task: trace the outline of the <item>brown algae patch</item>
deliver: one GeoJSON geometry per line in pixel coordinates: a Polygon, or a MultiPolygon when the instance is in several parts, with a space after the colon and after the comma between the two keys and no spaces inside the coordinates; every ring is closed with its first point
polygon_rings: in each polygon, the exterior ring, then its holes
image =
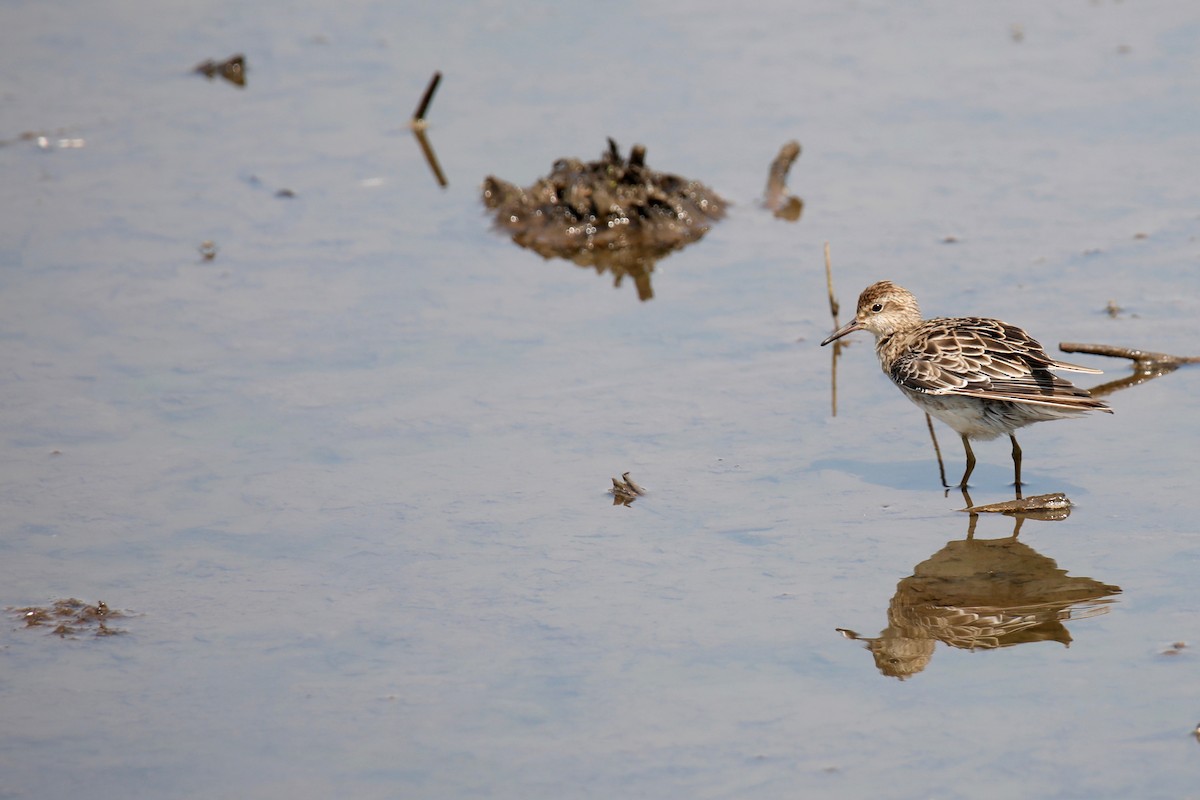
{"type": "Polygon", "coordinates": [[[75,598],[55,600],[51,605],[43,607],[6,607],[6,611],[23,622],[26,628],[45,628],[61,638],[74,638],[89,632],[98,637],[126,634],[126,630],[109,627],[109,620],[127,617],[128,613],[110,608],[104,601],[98,601],[96,605],[89,605],[75,598]]]}

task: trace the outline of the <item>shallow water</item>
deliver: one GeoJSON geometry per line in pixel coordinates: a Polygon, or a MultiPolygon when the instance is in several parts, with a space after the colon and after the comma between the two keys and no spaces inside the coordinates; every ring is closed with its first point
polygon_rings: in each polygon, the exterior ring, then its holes
{"type": "MultiPolygon", "coordinates": [[[[29,607],[72,596],[129,611],[122,636],[59,638],[10,617],[0,631],[0,797],[1014,797],[1177,797],[1192,794],[1200,771],[1196,667],[1197,619],[1197,368],[1110,396],[1116,414],[1024,430],[1026,494],[1065,491],[1077,506],[1065,521],[1025,521],[1017,541],[1067,575],[1121,588],[1099,615],[1062,622],[1072,639],[967,649],[937,642],[922,670],[903,682],[879,673],[870,653],[835,629],[876,637],[903,582],[969,534],[962,495],[943,493],[922,416],[882,377],[864,334],[838,360],[838,415],[832,418],[823,243],[829,240],[843,309],[867,283],[888,277],[914,290],[928,314],[988,314],[1020,324],[1049,345],[1069,339],[1200,355],[1199,139],[1200,13],[1191,3],[1022,3],[957,10],[934,4],[626,4],[585,9],[560,6],[213,3],[9,3],[0,30],[0,337],[3,341],[1,606],[29,607]],[[598,157],[608,137],[646,145],[650,166],[703,180],[737,205],[704,239],[658,263],[648,303],[626,282],[521,250],[489,228],[478,187],[489,173],[525,186],[561,156],[598,157]],[[806,207],[793,225],[758,207],[771,158],[789,138],[804,144],[788,183],[806,207]],[[444,73],[427,132],[449,184],[440,189],[405,123],[434,69],[444,73]],[[246,53],[247,88],[189,73],[196,62],[246,53]],[[611,505],[610,479],[626,471],[650,491],[627,508],[611,505]]],[[[1008,443],[979,443],[971,499],[982,504],[1011,498],[1008,443]]],[[[1013,519],[981,517],[973,534],[983,541],[1011,536],[1013,519]]],[[[963,465],[957,437],[939,430],[950,476],[963,465]]],[[[1125,363],[1079,354],[1065,358],[1123,376],[1125,363]]]]}

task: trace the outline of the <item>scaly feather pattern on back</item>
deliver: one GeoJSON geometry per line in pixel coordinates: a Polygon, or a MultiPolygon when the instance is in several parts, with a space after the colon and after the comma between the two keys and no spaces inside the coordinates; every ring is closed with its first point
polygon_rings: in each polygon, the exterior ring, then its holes
{"type": "Polygon", "coordinates": [[[1080,410],[1109,410],[1106,405],[1052,372],[1058,370],[1093,373],[1097,371],[1053,360],[1036,341],[1020,328],[993,318],[934,318],[911,328],[897,330],[880,338],[877,345],[882,361],[890,366],[889,375],[901,388],[932,395],[957,395],[1080,410]]]}

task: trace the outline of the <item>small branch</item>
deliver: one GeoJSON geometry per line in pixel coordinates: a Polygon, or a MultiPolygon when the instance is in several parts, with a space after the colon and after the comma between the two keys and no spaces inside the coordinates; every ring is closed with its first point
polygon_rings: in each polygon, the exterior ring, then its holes
{"type": "Polygon", "coordinates": [[[836,299],[833,286],[831,266],[830,246],[827,240],[824,245],[825,269],[830,307],[835,327],[838,327],[839,302],[836,299]]]}
{"type": "Polygon", "coordinates": [[[415,124],[424,122],[425,114],[441,79],[441,75],[440,71],[435,71],[412,118],[412,122],[415,124]]]}
{"type": "Polygon", "coordinates": [[[1187,364],[1200,363],[1200,357],[1183,357],[1162,353],[1131,348],[1126,348],[1106,345],[1069,342],[1061,342],[1058,347],[1064,352],[1073,353],[1084,353],[1112,357],[1126,358],[1142,364],[1177,366],[1187,364]]]}

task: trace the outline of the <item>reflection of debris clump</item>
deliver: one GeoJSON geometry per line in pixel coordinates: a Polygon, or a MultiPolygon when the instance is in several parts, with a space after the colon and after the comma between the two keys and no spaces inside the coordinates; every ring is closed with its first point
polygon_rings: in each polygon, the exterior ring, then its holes
{"type": "Polygon", "coordinates": [[[559,159],[550,174],[524,189],[491,176],[484,180],[483,201],[495,213],[496,225],[512,234],[513,241],[546,257],[564,257],[582,266],[593,266],[598,272],[613,271],[618,285],[625,274],[633,275],[643,301],[652,296],[648,277],[656,260],[703,237],[712,222],[724,217],[726,202],[705,185],[672,174],[656,172],[645,165],[645,148],[634,145],[628,160],[621,158],[616,143],[609,139],[609,149],[599,160],[585,163],[577,159],[559,159]]]}
{"type": "Polygon", "coordinates": [[[1169,647],[1160,652],[1160,655],[1167,656],[1174,656],[1181,655],[1188,646],[1187,642],[1183,641],[1177,641],[1172,643],[1169,647]]]}
{"type": "Polygon", "coordinates": [[[24,622],[27,628],[38,627],[52,627],[51,632],[63,638],[75,636],[89,630],[94,630],[94,636],[106,636],[124,634],[123,630],[108,627],[107,623],[110,619],[125,617],[123,612],[109,608],[103,600],[92,606],[74,598],[56,600],[50,607],[7,608],[8,611],[24,622]]]}

